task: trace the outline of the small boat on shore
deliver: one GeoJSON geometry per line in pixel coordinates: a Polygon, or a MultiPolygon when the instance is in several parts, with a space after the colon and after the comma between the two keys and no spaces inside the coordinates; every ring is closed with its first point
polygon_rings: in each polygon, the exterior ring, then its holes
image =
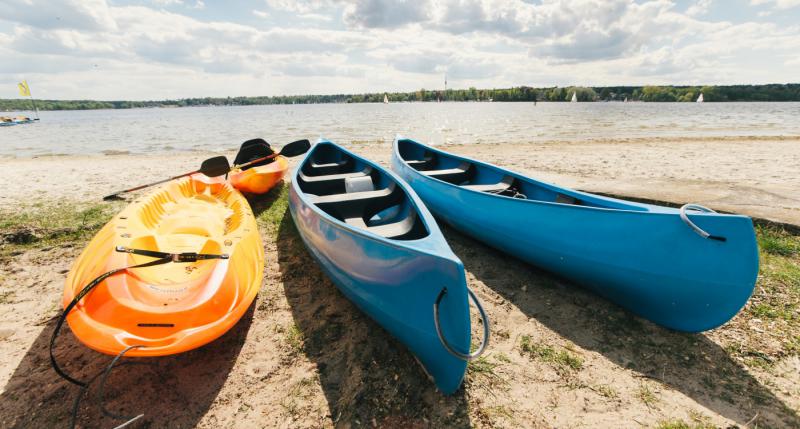
{"type": "Polygon", "coordinates": [[[250,306],[261,285],[264,262],[264,250],[253,213],[244,197],[222,178],[208,178],[200,173],[171,182],[130,204],[103,227],[85,248],[68,273],[63,296],[67,322],[75,336],[88,347],[105,354],[116,355],[130,348],[125,356],[164,356],[191,350],[213,341],[233,327],[250,306]]]}
{"type": "Polygon", "coordinates": [[[714,328],[730,320],[744,305],[752,294],[758,273],[758,249],[750,217],[716,213],[704,207],[690,204],[678,209],[614,199],[551,185],[486,163],[451,154],[399,136],[393,144],[392,169],[407,181],[434,214],[460,231],[511,255],[576,282],[638,315],[675,330],[697,332],[714,328]]]}
{"type": "MultiPolygon", "coordinates": [[[[229,179],[231,184],[240,191],[252,194],[265,194],[282,181],[288,169],[289,165],[287,158],[282,156],[277,157],[260,162],[242,169],[236,168],[229,173],[229,179]]],[[[273,154],[274,152],[266,141],[260,138],[247,141],[243,143],[234,161],[234,165],[238,166],[273,154]]]]}
{"type": "Polygon", "coordinates": [[[290,211],[301,237],[312,255],[344,295],[408,347],[444,394],[451,394],[462,384],[467,361],[480,355],[488,341],[488,320],[475,296],[467,287],[463,265],[450,249],[432,216],[411,188],[391,173],[329,141],[321,140],[311,150],[292,175],[289,202],[290,211]],[[468,297],[473,298],[481,312],[485,330],[483,345],[470,354],[471,333],[468,297]]]}

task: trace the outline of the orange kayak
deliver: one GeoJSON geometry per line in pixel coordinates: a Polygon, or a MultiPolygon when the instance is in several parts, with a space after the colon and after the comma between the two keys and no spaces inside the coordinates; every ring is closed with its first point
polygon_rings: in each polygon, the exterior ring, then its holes
{"type": "Polygon", "coordinates": [[[142,347],[130,349],[126,356],[164,356],[187,351],[211,342],[233,327],[246,311],[256,296],[262,280],[264,252],[254,216],[245,198],[222,178],[210,178],[198,174],[169,183],[132,203],[102,228],[78,258],[67,277],[63,298],[65,309],[86,285],[103,273],[152,261],[153,257],[136,252],[187,254],[194,252],[210,258],[187,262],[174,259],[160,265],[129,269],[106,278],[80,300],[66,318],[71,330],[82,343],[98,352],[115,355],[135,344],[142,347]]]}
{"type": "Polygon", "coordinates": [[[268,164],[254,167],[244,170],[234,170],[229,175],[230,182],[234,187],[240,191],[255,194],[263,194],[269,191],[277,184],[281,182],[289,167],[287,158],[278,155],[274,160],[268,164]]]}

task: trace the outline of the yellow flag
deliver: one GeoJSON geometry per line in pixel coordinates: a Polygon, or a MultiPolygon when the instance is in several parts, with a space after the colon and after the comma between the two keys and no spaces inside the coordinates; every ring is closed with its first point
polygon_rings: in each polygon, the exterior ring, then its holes
{"type": "Polygon", "coordinates": [[[19,92],[21,96],[25,97],[26,96],[31,96],[30,89],[26,81],[25,81],[18,83],[19,92]]]}

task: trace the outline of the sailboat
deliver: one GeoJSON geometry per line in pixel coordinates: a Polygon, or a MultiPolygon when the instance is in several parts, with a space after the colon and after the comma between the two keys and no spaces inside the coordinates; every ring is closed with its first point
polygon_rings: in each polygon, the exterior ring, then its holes
{"type": "Polygon", "coordinates": [[[389,104],[388,95],[386,94],[385,93],[383,103],[385,104],[389,104]]]}
{"type": "Polygon", "coordinates": [[[703,95],[701,92],[700,94],[696,101],[698,103],[703,103],[704,101],[703,95]]]}
{"type": "Polygon", "coordinates": [[[628,102],[628,98],[626,97],[625,96],[624,102],[627,103],[628,102]]]}
{"type": "Polygon", "coordinates": [[[577,98],[576,92],[573,92],[572,99],[571,97],[571,102],[576,102],[578,101],[577,98]]]}
{"type": "Polygon", "coordinates": [[[38,107],[36,105],[35,101],[32,97],[31,91],[29,85],[25,79],[17,84],[19,92],[22,97],[31,97],[32,106],[35,112],[36,117],[32,119],[31,118],[19,116],[14,121],[17,123],[29,123],[35,121],[39,121],[38,107]]]}

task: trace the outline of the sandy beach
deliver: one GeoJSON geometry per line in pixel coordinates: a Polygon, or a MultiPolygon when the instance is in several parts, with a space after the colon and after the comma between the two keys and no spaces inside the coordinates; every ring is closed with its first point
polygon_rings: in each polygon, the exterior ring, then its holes
{"type": "MultiPolygon", "coordinates": [[[[706,138],[591,140],[583,142],[563,142],[442,145],[442,149],[500,165],[545,181],[590,192],[596,192],[682,204],[690,202],[702,204],[717,210],[744,214],[777,222],[800,225],[800,137],[706,138]]],[[[56,200],[89,201],[117,190],[161,179],[175,173],[195,170],[202,160],[217,153],[190,153],[164,155],[126,155],[62,156],[0,160],[0,179],[7,183],[19,183],[24,178],[24,186],[7,187],[0,195],[0,209],[12,209],[43,201],[56,200]]],[[[349,144],[342,142],[354,151],[388,166],[391,144],[365,143],[349,144]]],[[[235,153],[226,153],[231,160],[235,153]]]]}
{"type": "MultiPolygon", "coordinates": [[[[567,282],[507,256],[445,227],[444,233],[455,253],[464,261],[469,285],[484,303],[492,321],[492,347],[485,357],[470,365],[464,387],[451,397],[440,396],[404,347],[353,306],[321,272],[302,245],[287,212],[285,187],[250,201],[259,219],[267,256],[263,287],[251,310],[235,328],[215,343],[185,354],[116,370],[107,397],[107,407],[127,414],[146,413],[138,427],[594,427],[800,427],[800,337],[794,327],[800,311],[788,306],[788,316],[772,317],[759,310],[764,303],[795,303],[800,284],[800,254],[762,254],[763,274],[751,303],[733,320],[719,329],[694,335],[672,332],[637,317],[567,282]],[[787,278],[770,276],[778,267],[791,274],[787,278]],[[539,345],[537,353],[520,346],[528,341],[539,345]]],[[[766,138],[627,139],[519,144],[442,145],[442,149],[498,164],[549,182],[588,191],[681,204],[692,201],[722,211],[740,213],[773,222],[800,226],[800,137],[766,138]]],[[[47,348],[67,271],[91,234],[65,241],[22,244],[9,242],[16,225],[2,228],[8,249],[0,263],[0,427],[63,427],[76,391],[50,369],[47,348]]],[[[111,214],[125,203],[101,203],[103,194],[196,168],[211,153],[193,152],[167,155],[68,156],[0,160],[0,180],[12,184],[0,192],[0,213],[8,217],[54,204],[81,207],[102,204],[111,214]]],[[[89,375],[104,366],[110,358],[87,350],[65,331],[57,352],[72,370],[89,375]]],[[[94,401],[84,400],[78,422],[85,427],[110,427],[120,422],[103,416],[94,401]]],[[[391,146],[388,142],[347,145],[354,151],[388,166],[391,146]]]]}

